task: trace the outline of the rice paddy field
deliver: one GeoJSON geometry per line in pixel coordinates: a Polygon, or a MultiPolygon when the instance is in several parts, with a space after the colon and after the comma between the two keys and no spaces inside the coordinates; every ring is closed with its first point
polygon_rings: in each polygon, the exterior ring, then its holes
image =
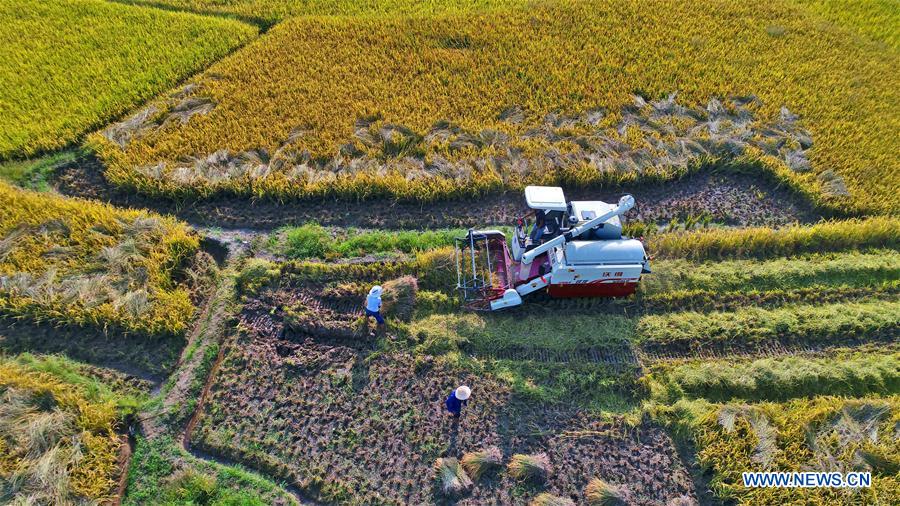
{"type": "Polygon", "coordinates": [[[255,27],[234,21],[155,9],[147,9],[98,0],[16,0],[0,4],[0,121],[0,160],[27,157],[75,144],[88,132],[116,119],[133,108],[171,87],[254,37],[258,31],[255,27]]]}
{"type": "Polygon", "coordinates": [[[652,2],[561,2],[460,14],[406,18],[399,16],[292,17],[242,51],[214,66],[192,82],[213,110],[187,122],[158,127],[151,119],[175,102],[167,100],[90,140],[107,166],[107,175],[114,183],[158,195],[204,195],[221,192],[282,198],[321,195],[356,197],[387,195],[423,200],[521,187],[525,182],[560,181],[594,184],[671,178],[702,166],[738,160],[773,173],[820,203],[861,210],[892,210],[897,186],[892,141],[896,136],[896,53],[832,26],[826,30],[820,17],[790,2],[652,2]]]}
{"type": "Polygon", "coordinates": [[[898,190],[898,7],[890,0],[669,1],[590,0],[288,1],[280,0],[23,0],[0,6],[0,409],[0,504],[387,505],[891,505],[900,503],[900,226],[898,190]],[[638,202],[624,217],[624,234],[642,240],[652,268],[629,297],[556,299],[541,291],[525,296],[523,306],[492,312],[467,309],[457,289],[455,240],[473,227],[497,229],[509,237],[526,208],[521,190],[528,184],[560,184],[570,200],[615,202],[627,192],[638,202]],[[768,488],[745,485],[744,472],[869,473],[864,487],[768,488]],[[373,285],[383,285],[384,328],[365,317],[362,304],[373,285]],[[448,415],[444,400],[462,383],[473,392],[458,418],[448,415]]]}

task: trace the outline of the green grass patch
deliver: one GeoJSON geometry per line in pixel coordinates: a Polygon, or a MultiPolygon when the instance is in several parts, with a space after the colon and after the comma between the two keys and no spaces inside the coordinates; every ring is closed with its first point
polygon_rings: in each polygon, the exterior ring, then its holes
{"type": "Polygon", "coordinates": [[[242,468],[204,462],[195,458],[179,447],[176,440],[168,436],[150,439],[139,435],[132,459],[123,505],[159,504],[169,506],[188,504],[198,506],[253,506],[271,504],[297,504],[292,496],[270,481],[242,468]]]}
{"type": "Polygon", "coordinates": [[[774,258],[766,261],[748,260],[731,260],[700,262],[679,259],[654,261],[651,265],[653,273],[642,278],[639,289],[640,297],[648,302],[702,296],[714,298],[727,294],[749,294],[772,291],[788,291],[802,289],[817,289],[824,290],[857,287],[885,287],[896,286],[900,280],[900,254],[895,250],[877,250],[866,253],[856,252],[817,254],[788,258],[774,258]]]}
{"type": "Polygon", "coordinates": [[[471,313],[437,314],[418,320],[403,328],[403,332],[416,344],[423,353],[438,353],[461,348],[477,354],[494,354],[509,350],[546,350],[558,352],[567,352],[584,349],[627,345],[632,339],[634,328],[632,320],[622,316],[608,315],[569,315],[563,316],[548,314],[531,315],[487,314],[471,313]]]}
{"type": "Polygon", "coordinates": [[[331,259],[361,257],[370,255],[383,256],[394,254],[407,254],[436,249],[453,244],[454,238],[464,236],[467,231],[463,229],[409,230],[398,231],[326,228],[315,223],[309,223],[299,226],[282,229],[270,239],[267,246],[274,252],[290,259],[331,259]]]}
{"type": "Polygon", "coordinates": [[[633,322],[625,317],[609,315],[599,316],[513,315],[471,313],[432,314],[407,325],[397,324],[396,328],[407,340],[405,344],[417,355],[436,355],[465,368],[494,376],[509,385],[515,394],[531,402],[562,403],[575,404],[590,410],[609,412],[624,412],[636,407],[636,367],[613,368],[608,364],[591,362],[585,359],[589,350],[623,350],[632,339],[633,322]]]}
{"type": "Polygon", "coordinates": [[[60,166],[74,162],[79,158],[80,152],[76,150],[70,150],[56,153],[38,158],[25,160],[12,160],[0,163],[0,179],[25,188],[40,191],[50,191],[49,179],[60,166]]]}
{"type": "Polygon", "coordinates": [[[64,383],[78,387],[89,402],[113,403],[121,414],[134,414],[145,404],[149,397],[149,391],[140,389],[133,383],[127,381],[123,374],[107,369],[102,369],[74,361],[62,355],[34,355],[27,352],[14,356],[14,361],[34,371],[49,374],[64,383]]]}
{"type": "Polygon", "coordinates": [[[636,380],[636,370],[615,371],[603,364],[553,362],[547,363],[528,360],[479,360],[465,359],[458,363],[468,369],[492,375],[501,381],[505,382],[518,397],[528,402],[575,405],[592,412],[611,414],[628,414],[639,406],[639,400],[642,390],[636,380]]]}

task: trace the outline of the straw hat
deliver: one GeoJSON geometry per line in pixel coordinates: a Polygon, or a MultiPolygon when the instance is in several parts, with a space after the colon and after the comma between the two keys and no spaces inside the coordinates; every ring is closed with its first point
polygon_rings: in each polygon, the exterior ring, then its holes
{"type": "Polygon", "coordinates": [[[464,385],[459,387],[455,391],[455,397],[460,400],[466,400],[470,397],[471,391],[469,387],[464,385]]]}

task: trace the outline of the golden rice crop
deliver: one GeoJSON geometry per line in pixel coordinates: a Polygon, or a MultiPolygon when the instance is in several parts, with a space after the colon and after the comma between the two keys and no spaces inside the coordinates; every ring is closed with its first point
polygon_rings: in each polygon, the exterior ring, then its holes
{"type": "Polygon", "coordinates": [[[819,397],[782,403],[708,405],[692,429],[698,445],[700,463],[714,472],[711,487],[720,497],[734,500],[738,504],[778,504],[799,503],[815,505],[876,503],[893,504],[900,502],[900,477],[893,471],[890,460],[900,454],[900,440],[895,431],[900,418],[900,398],[895,395],[884,398],[847,399],[836,397],[819,397]],[[808,469],[824,472],[872,471],[872,487],[856,489],[852,492],[838,488],[759,488],[745,487],[740,479],[743,471],[796,471],[808,469]]]}
{"type": "Polygon", "coordinates": [[[649,239],[649,248],[654,256],[673,258],[687,258],[697,260],[708,260],[730,258],[760,258],[857,249],[897,249],[900,245],[900,219],[886,216],[861,219],[826,221],[807,226],[796,225],[775,229],[763,227],[756,227],[737,229],[717,229],[670,233],[653,236],[649,239]]]}
{"type": "Polygon", "coordinates": [[[19,0],[0,4],[0,91],[0,158],[27,156],[65,146],[75,141],[84,133],[113,119],[206,66],[256,35],[256,28],[236,21],[130,6],[98,0],[72,0],[66,1],[19,0]]]}
{"type": "Polygon", "coordinates": [[[337,15],[360,16],[402,15],[429,15],[459,11],[468,11],[514,4],[521,4],[528,0],[333,0],[307,0],[300,2],[293,0],[233,0],[225,2],[221,0],[136,0],[136,2],[154,5],[166,5],[198,12],[235,15],[247,18],[261,19],[270,23],[289,17],[303,15],[321,15],[332,16],[337,15]]]}
{"type": "MultiPolygon", "coordinates": [[[[200,75],[191,93],[207,98],[212,109],[183,121],[166,120],[182,103],[170,97],[155,104],[156,112],[131,120],[139,134],[122,143],[95,133],[90,142],[107,165],[107,175],[114,183],[152,193],[197,195],[218,192],[285,197],[335,195],[358,197],[385,195],[427,200],[540,182],[579,184],[673,177],[704,164],[730,161],[700,156],[668,165],[638,163],[642,170],[613,165],[602,170],[588,163],[564,164],[569,156],[594,149],[580,144],[588,124],[606,143],[596,149],[613,151],[659,143],[660,136],[638,136],[639,127],[622,121],[636,94],[650,100],[663,100],[672,93],[691,111],[711,109],[714,98],[757,96],[760,104],[752,116],[762,129],[784,117],[795,119],[810,135],[809,163],[765,155],[754,147],[732,161],[765,169],[824,203],[846,210],[897,210],[900,178],[893,144],[899,133],[896,105],[900,99],[897,53],[881,51],[838,28],[822,29],[821,19],[788,2],[659,1],[560,1],[535,4],[525,11],[514,8],[420,18],[336,17],[299,17],[282,22],[257,41],[200,75]]],[[[691,148],[672,140],[660,148],[675,151],[691,148]]]]}
{"type": "Polygon", "coordinates": [[[5,482],[3,491],[13,503],[60,504],[79,503],[84,500],[100,502],[111,499],[118,471],[117,458],[120,443],[114,429],[117,423],[115,404],[110,400],[90,400],[78,388],[60,381],[50,374],[33,371],[12,360],[0,359],[0,449],[0,481],[5,482]]]}
{"type": "Polygon", "coordinates": [[[866,37],[885,44],[893,50],[900,50],[900,10],[895,0],[869,0],[862,2],[851,0],[795,0],[799,3],[807,7],[814,12],[842,27],[848,27],[866,37]]]}
{"type": "Polygon", "coordinates": [[[139,211],[118,210],[108,205],[31,192],[0,183],[0,313],[63,324],[92,325],[103,328],[113,324],[127,331],[148,334],[178,334],[186,328],[193,311],[188,291],[176,283],[174,277],[199,247],[198,239],[186,226],[174,220],[139,211]]]}

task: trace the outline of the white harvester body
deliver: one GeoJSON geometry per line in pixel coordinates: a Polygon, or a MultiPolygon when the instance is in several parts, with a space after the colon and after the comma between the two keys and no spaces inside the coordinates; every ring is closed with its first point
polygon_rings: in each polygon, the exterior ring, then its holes
{"type": "Polygon", "coordinates": [[[538,218],[534,225],[543,227],[526,235],[525,219],[518,219],[510,248],[504,234],[497,230],[470,230],[466,236],[457,239],[457,286],[469,307],[495,310],[521,305],[524,296],[546,288],[551,297],[616,297],[629,295],[634,292],[642,274],[649,273],[649,261],[641,241],[622,236],[622,215],[634,206],[634,199],[627,194],[615,205],[599,201],[580,201],[566,202],[562,189],[557,187],[528,186],[525,191],[526,203],[538,218]]]}

